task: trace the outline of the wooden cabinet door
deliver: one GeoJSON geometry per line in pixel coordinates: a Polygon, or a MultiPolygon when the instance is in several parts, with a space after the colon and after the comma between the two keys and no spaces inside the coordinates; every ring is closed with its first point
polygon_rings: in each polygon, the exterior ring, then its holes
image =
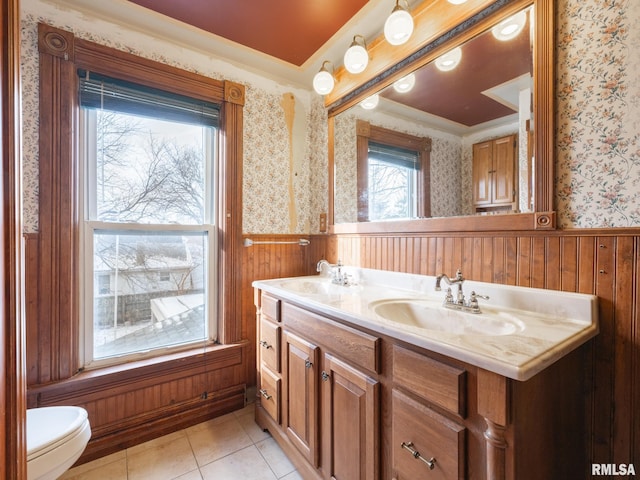
{"type": "Polygon", "coordinates": [[[318,381],[318,368],[317,364],[319,353],[318,347],[297,335],[285,331],[283,340],[284,352],[283,378],[285,382],[283,400],[283,425],[290,440],[311,464],[315,467],[319,467],[318,438],[318,393],[317,389],[318,381]]]}
{"type": "Polygon", "coordinates": [[[514,134],[506,137],[494,140],[493,149],[493,193],[492,204],[511,204],[515,199],[515,138],[514,134]]]}
{"type": "Polygon", "coordinates": [[[490,141],[473,145],[473,165],[472,169],[473,181],[473,200],[475,206],[483,206],[490,205],[492,200],[492,193],[491,184],[493,167],[492,167],[493,143],[490,141]]]}
{"type": "Polygon", "coordinates": [[[322,408],[323,444],[322,467],[326,478],[338,480],[378,480],[379,473],[379,383],[365,374],[327,353],[324,356],[324,369],[321,376],[322,382],[323,403],[322,408]]]}

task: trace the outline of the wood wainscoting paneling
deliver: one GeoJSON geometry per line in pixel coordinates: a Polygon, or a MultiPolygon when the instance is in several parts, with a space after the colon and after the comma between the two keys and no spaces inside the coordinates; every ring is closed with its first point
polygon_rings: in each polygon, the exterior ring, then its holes
{"type": "MultiPolygon", "coordinates": [[[[257,243],[244,249],[242,257],[242,309],[243,329],[242,336],[255,342],[257,333],[256,328],[256,311],[254,303],[252,281],[259,280],[309,275],[316,274],[316,265],[319,260],[327,257],[326,247],[328,235],[256,235],[246,234],[243,239],[250,239],[257,243]],[[299,239],[308,239],[310,244],[303,246],[296,244],[299,239]]],[[[247,372],[248,384],[255,385],[256,381],[256,357],[254,348],[250,353],[251,357],[247,364],[249,368],[247,372]]]]}
{"type": "Polygon", "coordinates": [[[28,389],[28,400],[31,407],[42,407],[54,405],[76,405],[87,409],[93,435],[79,462],[83,463],[177,430],[241,408],[245,405],[246,396],[244,378],[248,344],[202,348],[200,354],[192,351],[154,362],[148,361],[124,368],[116,367],[84,372],[66,380],[28,389]]]}
{"type": "MultiPolygon", "coordinates": [[[[342,234],[331,239],[327,247],[330,261],[341,257],[344,264],[370,268],[428,275],[453,274],[459,266],[466,278],[481,281],[591,294],[599,296],[599,312],[600,334],[586,345],[589,361],[584,367],[584,375],[590,388],[584,392],[585,430],[588,436],[587,458],[594,463],[635,463],[636,470],[640,464],[640,284],[640,229],[601,229],[595,230],[531,232],[497,232],[441,235],[433,236],[425,234],[352,235],[342,234]]],[[[590,472],[590,464],[585,466],[585,472],[590,472]]]]}

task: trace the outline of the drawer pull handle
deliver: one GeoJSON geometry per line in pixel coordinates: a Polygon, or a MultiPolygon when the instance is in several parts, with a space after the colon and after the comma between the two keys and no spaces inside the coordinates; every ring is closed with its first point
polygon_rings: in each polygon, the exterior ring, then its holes
{"type": "Polygon", "coordinates": [[[265,399],[270,400],[272,397],[272,395],[268,394],[266,389],[259,389],[260,393],[265,399]]]}
{"type": "Polygon", "coordinates": [[[306,359],[308,360],[305,360],[305,368],[309,369],[310,368],[311,368],[313,364],[310,360],[306,359]]]}
{"type": "Polygon", "coordinates": [[[321,376],[322,380],[326,382],[329,378],[329,374],[325,371],[324,370],[321,374],[321,376]]]}
{"type": "Polygon", "coordinates": [[[422,456],[417,450],[416,451],[412,442],[402,442],[401,445],[402,448],[408,450],[414,458],[419,459],[426,463],[430,470],[434,469],[435,463],[436,463],[436,459],[432,457],[432,458],[428,460],[422,456]]]}
{"type": "Polygon", "coordinates": [[[267,349],[273,348],[272,347],[267,341],[263,340],[262,340],[259,342],[261,346],[267,349]]]}

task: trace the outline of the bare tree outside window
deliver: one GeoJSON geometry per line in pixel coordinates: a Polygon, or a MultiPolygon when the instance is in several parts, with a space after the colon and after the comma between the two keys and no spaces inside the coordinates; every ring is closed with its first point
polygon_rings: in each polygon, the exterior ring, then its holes
{"type": "Polygon", "coordinates": [[[91,110],[95,115],[95,153],[94,176],[87,188],[92,189],[95,220],[114,227],[93,230],[94,320],[94,359],[206,338],[205,291],[208,252],[206,234],[202,232],[168,231],[157,227],[149,231],[121,229],[118,224],[167,225],[204,225],[206,221],[207,184],[206,180],[208,148],[205,137],[211,139],[210,127],[161,120],[106,110],[91,110]]]}
{"type": "Polygon", "coordinates": [[[373,157],[369,157],[368,166],[368,190],[369,220],[382,220],[410,218],[415,209],[415,170],[413,169],[377,160],[373,157]]]}

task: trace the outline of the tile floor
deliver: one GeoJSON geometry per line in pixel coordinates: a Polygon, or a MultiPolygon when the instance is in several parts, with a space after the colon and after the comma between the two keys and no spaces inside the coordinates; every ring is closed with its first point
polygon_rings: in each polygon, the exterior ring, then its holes
{"type": "Polygon", "coordinates": [[[250,404],[243,409],[150,441],[79,466],[66,472],[59,480],[247,480],[303,480],[268,432],[264,432],[254,423],[254,405],[250,404]]]}

